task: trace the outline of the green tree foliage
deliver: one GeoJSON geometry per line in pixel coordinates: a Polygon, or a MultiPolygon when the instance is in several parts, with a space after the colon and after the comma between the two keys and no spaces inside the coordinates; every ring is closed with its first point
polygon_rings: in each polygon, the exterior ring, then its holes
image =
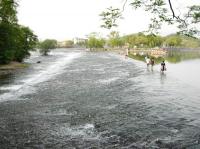
{"type": "Polygon", "coordinates": [[[181,45],[182,40],[180,36],[176,35],[172,36],[170,36],[166,38],[165,43],[168,47],[180,47],[181,45]]]}
{"type": "Polygon", "coordinates": [[[18,24],[17,21],[16,13],[17,13],[16,9],[18,5],[17,4],[14,0],[0,0],[0,64],[3,64],[8,63],[11,61],[15,61],[22,62],[24,58],[25,58],[30,55],[28,50],[33,50],[37,42],[37,36],[33,34],[33,33],[28,27],[24,27],[18,24]]]}
{"type": "Polygon", "coordinates": [[[18,4],[13,0],[0,0],[0,24],[1,22],[8,23],[12,23],[10,24],[17,23],[17,15],[16,17],[17,11],[16,11],[18,4]]]}
{"type": "Polygon", "coordinates": [[[200,48],[200,40],[196,38],[186,36],[177,34],[174,34],[170,35],[164,38],[165,41],[164,42],[165,45],[169,47],[176,47],[191,48],[200,48]]]}
{"type": "Polygon", "coordinates": [[[182,38],[182,42],[181,45],[182,47],[191,48],[200,48],[200,40],[199,40],[196,38],[189,37],[185,36],[180,37],[182,38]]]}
{"type": "Polygon", "coordinates": [[[51,49],[55,49],[57,46],[57,41],[53,39],[47,39],[39,43],[39,47],[40,51],[41,54],[46,56],[47,54],[48,56],[48,52],[49,53],[51,49]]]}
{"type": "Polygon", "coordinates": [[[106,42],[103,38],[99,37],[98,36],[96,33],[92,33],[91,35],[90,33],[88,40],[86,44],[88,48],[92,49],[93,48],[103,48],[106,42]]]}
{"type": "Polygon", "coordinates": [[[164,37],[163,37],[153,34],[146,35],[142,33],[132,34],[120,37],[118,32],[111,32],[109,36],[109,38],[107,42],[109,47],[117,47],[119,44],[120,46],[122,41],[122,46],[127,45],[129,45],[129,48],[147,48],[164,47],[162,46],[168,47],[172,47],[195,48],[200,48],[200,40],[196,38],[178,34],[174,34],[164,37]],[[116,37],[117,41],[115,39],[116,37]]]}
{"type": "Polygon", "coordinates": [[[108,41],[108,45],[112,47],[120,47],[124,45],[123,39],[121,37],[120,39],[119,32],[113,31],[112,31],[108,37],[109,37],[108,41]]]}
{"type": "Polygon", "coordinates": [[[147,35],[142,34],[144,33],[140,33],[136,34],[133,34],[122,37],[123,39],[124,37],[124,42],[129,44],[129,45],[131,48],[136,47],[142,48],[142,47],[146,48],[145,47],[151,48],[155,47],[159,47],[162,46],[163,42],[163,38],[159,36],[157,36],[153,34],[147,35]]]}
{"type": "Polygon", "coordinates": [[[33,34],[33,32],[27,27],[20,26],[18,29],[18,34],[14,37],[17,37],[17,40],[15,40],[17,45],[16,44],[16,49],[14,53],[15,57],[14,60],[20,62],[22,62],[25,57],[30,56],[29,50],[34,50],[34,49],[38,40],[37,41],[37,36],[33,34]]]}
{"type": "Polygon", "coordinates": [[[162,46],[163,41],[162,37],[154,35],[155,34],[151,34],[146,36],[147,38],[148,47],[154,48],[152,47],[158,47],[162,46]]]}
{"type": "Polygon", "coordinates": [[[111,7],[109,8],[107,8],[107,10],[101,13],[100,16],[101,16],[104,23],[103,22],[103,26],[102,24],[101,27],[111,29],[112,27],[116,27],[118,26],[116,22],[118,18],[122,17],[121,16],[120,9],[111,7]]]}
{"type": "Polygon", "coordinates": [[[142,33],[140,33],[136,36],[135,41],[135,46],[139,47],[143,47],[148,44],[148,42],[147,37],[142,33]]]}
{"type": "Polygon", "coordinates": [[[133,48],[135,46],[135,42],[137,35],[135,34],[130,34],[132,35],[127,35],[123,37],[122,37],[126,45],[127,43],[129,46],[129,47],[133,48]]]}
{"type": "Polygon", "coordinates": [[[104,24],[100,26],[107,29],[110,29],[117,26],[117,23],[116,23],[118,19],[122,18],[122,14],[124,10],[126,5],[128,5],[134,8],[135,9],[140,9],[140,8],[146,11],[151,14],[151,22],[149,25],[149,30],[147,30],[151,33],[157,33],[157,32],[161,27],[163,23],[166,23],[170,25],[175,24],[179,28],[179,32],[188,36],[195,36],[193,35],[199,36],[200,34],[199,26],[200,22],[200,7],[199,3],[195,5],[191,5],[184,9],[183,8],[182,13],[179,8],[176,8],[171,0],[124,0],[124,3],[122,9],[116,8],[111,7],[107,9],[100,14],[101,17],[104,24]]]}

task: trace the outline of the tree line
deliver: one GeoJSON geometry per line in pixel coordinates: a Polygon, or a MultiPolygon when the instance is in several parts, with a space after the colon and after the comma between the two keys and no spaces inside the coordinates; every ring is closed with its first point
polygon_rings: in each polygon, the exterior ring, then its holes
{"type": "Polygon", "coordinates": [[[139,33],[122,36],[119,35],[119,32],[115,31],[112,31],[108,36],[109,37],[105,39],[94,34],[90,35],[86,44],[87,47],[90,48],[101,48],[105,47],[116,48],[124,47],[125,46],[131,48],[145,48],[164,47],[175,47],[194,48],[199,48],[200,46],[200,40],[196,38],[190,37],[184,35],[174,34],[163,37],[158,35],[152,34],[145,35],[144,33],[139,33]]]}

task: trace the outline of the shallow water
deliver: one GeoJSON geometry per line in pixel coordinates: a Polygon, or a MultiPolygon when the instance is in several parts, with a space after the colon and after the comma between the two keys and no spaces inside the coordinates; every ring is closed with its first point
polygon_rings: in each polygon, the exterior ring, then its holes
{"type": "Polygon", "coordinates": [[[161,66],[157,65],[152,69],[147,69],[144,63],[130,59],[126,59],[118,55],[110,53],[92,53],[79,50],[71,51],[73,50],[56,50],[47,57],[42,57],[36,54],[26,61],[32,64],[29,68],[17,72],[1,80],[0,91],[0,144],[2,148],[54,148],[185,148],[200,148],[200,101],[199,82],[200,70],[198,66],[200,65],[200,60],[194,60],[186,61],[176,64],[171,64],[167,63],[167,72],[162,75],[159,71],[161,66]],[[39,60],[43,61],[40,65],[35,63],[39,60]]]}

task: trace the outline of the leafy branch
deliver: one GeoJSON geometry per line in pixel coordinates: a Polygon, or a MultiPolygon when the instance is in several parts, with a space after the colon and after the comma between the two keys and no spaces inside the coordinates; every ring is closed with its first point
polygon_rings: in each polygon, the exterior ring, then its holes
{"type": "Polygon", "coordinates": [[[181,15],[177,15],[174,8],[172,3],[171,0],[130,0],[130,2],[127,1],[129,0],[125,0],[122,7],[121,12],[119,8],[114,8],[110,7],[100,15],[102,17],[103,25],[100,26],[107,29],[111,29],[112,27],[116,27],[118,26],[117,21],[118,20],[122,18],[122,15],[125,9],[125,6],[128,4],[134,8],[135,9],[139,9],[139,8],[151,13],[152,15],[151,22],[149,26],[148,32],[154,33],[160,30],[163,24],[164,23],[168,23],[166,24],[171,25],[176,24],[179,29],[179,33],[184,34],[189,36],[200,35],[199,27],[198,29],[197,27],[200,22],[200,5],[195,5],[188,7],[187,8],[187,13],[181,15]]]}

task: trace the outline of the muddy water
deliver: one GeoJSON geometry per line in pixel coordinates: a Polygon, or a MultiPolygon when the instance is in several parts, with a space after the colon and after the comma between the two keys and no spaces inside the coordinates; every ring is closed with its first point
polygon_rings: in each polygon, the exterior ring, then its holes
{"type": "Polygon", "coordinates": [[[147,69],[144,63],[129,59],[110,53],[91,53],[78,50],[74,51],[56,50],[47,57],[42,57],[36,54],[26,61],[32,65],[27,69],[21,70],[1,80],[0,91],[0,144],[1,148],[34,148],[38,149],[49,148],[55,149],[66,148],[200,148],[200,91],[200,82],[198,78],[200,75],[200,60],[191,60],[176,64],[167,64],[167,71],[164,75],[159,72],[160,66],[155,66],[153,70],[147,69]],[[35,63],[39,60],[43,62],[39,64],[35,63]]]}

